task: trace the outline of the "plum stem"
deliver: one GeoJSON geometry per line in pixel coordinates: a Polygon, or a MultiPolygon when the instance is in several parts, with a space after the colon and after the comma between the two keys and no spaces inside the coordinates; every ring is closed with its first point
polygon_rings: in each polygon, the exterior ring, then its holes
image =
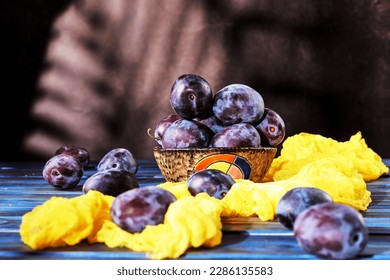
{"type": "Polygon", "coordinates": [[[155,136],[151,134],[152,129],[150,128],[148,128],[147,133],[149,136],[150,137],[154,139],[155,140],[162,140],[160,138],[156,137],[155,136]]]}

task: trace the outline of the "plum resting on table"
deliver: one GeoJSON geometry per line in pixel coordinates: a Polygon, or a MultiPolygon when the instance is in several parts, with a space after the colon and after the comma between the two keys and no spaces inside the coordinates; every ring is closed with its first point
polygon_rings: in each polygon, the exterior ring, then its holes
{"type": "Polygon", "coordinates": [[[281,198],[278,203],[276,211],[276,216],[281,224],[287,228],[292,229],[297,216],[304,210],[313,205],[320,203],[329,202],[333,202],[333,200],[329,194],[322,190],[317,188],[311,187],[298,187],[290,190],[285,193],[281,198]]]}
{"type": "Polygon", "coordinates": [[[112,203],[110,211],[111,219],[121,228],[131,233],[141,232],[147,225],[156,225],[162,223],[164,220],[165,214],[170,204],[176,200],[175,196],[166,190],[155,186],[148,186],[140,188],[136,188],[125,192],[117,196],[112,203]]]}
{"type": "Polygon", "coordinates": [[[108,170],[106,169],[126,170],[130,172],[135,174],[137,172],[138,168],[138,164],[133,155],[130,151],[124,148],[116,148],[111,150],[103,156],[103,157],[99,162],[97,167],[97,171],[108,170]]]}
{"type": "Polygon", "coordinates": [[[58,154],[49,159],[44,166],[42,174],[44,178],[48,183],[56,188],[61,189],[69,189],[74,187],[78,184],[81,179],[84,172],[83,168],[81,164],[77,159],[72,156],[65,154],[58,154]]]}
{"type": "Polygon", "coordinates": [[[139,187],[138,182],[134,174],[126,170],[107,169],[93,174],[84,182],[83,188],[83,192],[86,193],[91,190],[95,190],[100,192],[106,195],[114,196],[115,197],[124,192],[139,187]]]}
{"type": "Polygon", "coordinates": [[[206,170],[199,171],[191,175],[187,181],[186,184],[190,193],[194,196],[198,194],[203,192],[208,194],[218,199],[222,199],[227,193],[235,182],[233,178],[228,174],[216,169],[204,169],[206,170]]]}
{"type": "Polygon", "coordinates": [[[84,147],[79,147],[71,145],[63,145],[55,151],[55,155],[62,154],[66,154],[72,156],[78,160],[84,168],[85,167],[89,164],[90,159],[90,155],[87,149],[83,148],[84,147]]]}
{"type": "Polygon", "coordinates": [[[351,207],[343,204],[339,204],[330,202],[325,202],[311,206],[299,214],[294,224],[294,235],[299,245],[307,252],[318,256],[322,258],[333,259],[351,259],[355,257],[363,251],[368,241],[368,230],[365,224],[362,216],[358,211],[351,207]]]}

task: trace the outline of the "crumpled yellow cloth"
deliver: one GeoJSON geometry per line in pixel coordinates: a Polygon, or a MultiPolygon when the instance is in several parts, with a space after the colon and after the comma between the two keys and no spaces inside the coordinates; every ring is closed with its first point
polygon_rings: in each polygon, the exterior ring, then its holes
{"type": "Polygon", "coordinates": [[[109,210],[114,197],[106,196],[99,192],[93,191],[85,195],[77,196],[73,198],[53,197],[42,204],[37,206],[31,211],[26,213],[22,218],[20,229],[20,233],[22,241],[34,249],[40,249],[48,247],[56,247],[68,245],[74,245],[86,238],[96,233],[101,227],[105,220],[110,219],[109,210]]]}
{"type": "Polygon", "coordinates": [[[220,218],[221,208],[210,200],[208,195],[195,197],[189,196],[184,197],[172,203],[166,213],[164,223],[154,226],[147,226],[142,232],[132,234],[121,229],[110,219],[110,207],[114,197],[108,196],[96,191],[91,191],[86,194],[71,198],[53,197],[24,215],[20,228],[20,234],[23,242],[34,249],[42,249],[48,247],[56,247],[68,245],[74,245],[85,239],[92,243],[101,242],[112,248],[117,247],[126,247],[134,251],[147,253],[149,257],[154,259],[177,258],[185,252],[189,247],[214,246],[220,244],[222,237],[222,224],[220,218]]]}
{"type": "Polygon", "coordinates": [[[212,247],[220,244],[222,237],[222,224],[220,218],[220,210],[218,206],[207,199],[200,197],[195,197],[189,196],[178,200],[171,204],[166,213],[164,223],[154,226],[147,226],[142,232],[133,234],[127,232],[119,228],[116,224],[109,220],[106,220],[101,230],[97,232],[96,236],[89,241],[104,242],[109,248],[122,247],[126,247],[134,251],[147,253],[152,259],[179,258],[188,248],[201,246],[212,247]]]}
{"type": "Polygon", "coordinates": [[[280,156],[274,159],[264,179],[266,181],[275,181],[287,179],[298,173],[305,165],[326,158],[330,158],[341,163],[337,165],[344,170],[349,169],[362,175],[365,182],[377,179],[382,175],[389,173],[389,168],[383,162],[380,156],[370,148],[367,145],[360,132],[351,136],[349,141],[339,142],[331,138],[328,138],[318,134],[312,134],[303,132],[287,138],[282,145],[280,156]]]}
{"type": "MultiPolygon", "coordinates": [[[[389,172],[389,168],[384,164],[380,156],[368,147],[360,132],[351,137],[349,141],[341,142],[316,134],[302,133],[289,137],[284,141],[280,156],[274,160],[262,183],[254,183],[248,180],[237,180],[233,187],[222,200],[217,202],[222,208],[221,216],[258,216],[262,221],[274,220],[276,212],[276,208],[280,198],[289,190],[296,187],[315,187],[323,190],[329,194],[336,203],[346,204],[360,211],[365,211],[371,202],[371,194],[368,190],[366,182],[376,179],[389,172]]],[[[184,193],[186,189],[185,182],[173,184],[167,183],[178,192],[184,193]]]]}
{"type": "Polygon", "coordinates": [[[347,204],[361,211],[366,210],[371,201],[371,195],[367,188],[366,182],[376,179],[390,171],[379,156],[367,146],[360,132],[351,137],[350,141],[340,142],[316,134],[302,133],[286,138],[279,157],[274,160],[263,182],[258,184],[248,180],[237,180],[225,197],[219,200],[203,193],[194,197],[189,193],[185,182],[172,183],[168,182],[156,186],[170,191],[177,199],[168,209],[163,223],[155,226],[148,226],[140,233],[131,234],[119,228],[110,218],[110,207],[114,198],[92,190],[86,194],[72,198],[53,197],[24,215],[20,228],[22,241],[34,249],[71,245],[87,240],[92,243],[98,242],[105,243],[109,248],[126,247],[134,251],[146,253],[152,259],[179,258],[188,248],[204,246],[212,247],[220,244],[222,237],[222,228],[221,217],[242,216],[240,217],[258,216],[262,221],[274,220],[279,199],[289,190],[298,187],[317,187],[329,193],[335,202],[347,204]]]}
{"type": "MultiPolygon", "coordinates": [[[[276,209],[279,199],[289,190],[295,187],[304,186],[313,186],[304,181],[298,180],[285,180],[277,182],[255,183],[249,180],[238,179],[223,199],[219,200],[209,196],[206,194],[199,194],[195,197],[201,196],[205,199],[209,199],[221,209],[220,214],[221,217],[232,217],[236,216],[243,217],[258,216],[261,220],[266,221],[273,220],[275,217],[276,209]]],[[[186,182],[172,183],[167,182],[159,186],[171,192],[172,189],[178,193],[185,194],[185,190],[187,190],[186,182]]]]}
{"type": "Polygon", "coordinates": [[[358,210],[366,210],[371,201],[370,193],[367,189],[366,182],[374,180],[385,174],[389,174],[389,169],[383,162],[380,156],[370,148],[367,145],[360,131],[351,137],[349,141],[341,142],[316,134],[302,133],[289,137],[284,141],[280,156],[274,160],[263,181],[302,180],[329,193],[335,202],[347,204],[358,210]]]}

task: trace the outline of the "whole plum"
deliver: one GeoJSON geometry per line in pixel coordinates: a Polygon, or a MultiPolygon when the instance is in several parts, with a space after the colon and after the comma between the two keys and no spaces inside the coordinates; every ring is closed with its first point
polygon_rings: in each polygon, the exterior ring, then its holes
{"type": "Polygon", "coordinates": [[[165,189],[153,186],[149,186],[145,187],[137,188],[125,192],[117,196],[114,200],[111,206],[110,212],[111,220],[121,228],[131,233],[141,232],[147,225],[156,225],[162,223],[164,220],[165,214],[170,204],[177,200],[175,196],[165,189]]]}
{"type": "Polygon", "coordinates": [[[162,141],[162,148],[202,148],[208,146],[213,135],[213,132],[205,125],[193,120],[179,119],[172,123],[166,130],[163,136],[162,141]]]}
{"type": "Polygon", "coordinates": [[[368,230],[361,214],[352,207],[342,204],[327,202],[311,206],[299,214],[294,224],[294,234],[298,243],[304,250],[321,258],[334,259],[350,259],[354,258],[364,250],[368,241],[368,230]]]}
{"type": "Polygon", "coordinates": [[[227,193],[235,182],[233,178],[228,174],[219,170],[213,169],[206,169],[197,172],[191,175],[187,181],[186,184],[190,193],[194,196],[198,194],[203,192],[209,194],[209,195],[218,199],[222,199],[227,193]]]}
{"type": "Polygon", "coordinates": [[[259,131],[262,141],[263,146],[270,146],[274,147],[280,144],[284,139],[286,131],[285,124],[283,120],[279,114],[273,110],[266,107],[263,116],[258,124],[253,126],[259,131]]]}
{"type": "Polygon", "coordinates": [[[130,172],[135,174],[137,172],[138,168],[138,164],[133,155],[128,149],[122,148],[116,148],[111,150],[103,156],[103,157],[99,162],[97,166],[97,172],[109,169],[124,170],[126,170],[130,172]]]}
{"type": "Polygon", "coordinates": [[[61,189],[69,189],[75,187],[80,181],[82,177],[84,172],[83,168],[81,164],[77,159],[72,156],[65,154],[59,154],[52,157],[45,163],[42,174],[44,178],[48,183],[56,188],[61,189]]]}
{"type": "Polygon", "coordinates": [[[86,193],[91,190],[95,190],[100,192],[106,195],[115,196],[115,197],[124,192],[139,187],[138,182],[134,174],[126,170],[107,169],[93,174],[84,182],[83,187],[83,192],[86,193]]]}
{"type": "Polygon", "coordinates": [[[329,202],[333,202],[333,200],[329,194],[322,190],[317,188],[311,187],[298,187],[290,190],[285,193],[281,198],[278,203],[276,211],[276,216],[281,224],[287,228],[292,229],[297,216],[304,210],[313,205],[320,203],[329,202]]]}
{"type": "Polygon", "coordinates": [[[191,119],[204,116],[208,116],[212,112],[213,94],[211,88],[208,82],[203,78],[197,75],[191,74],[184,74],[177,78],[173,85],[171,89],[170,102],[172,107],[176,113],[182,117],[187,119],[191,119]]]}
{"type": "Polygon", "coordinates": [[[162,146],[162,138],[165,131],[173,122],[182,118],[177,114],[169,114],[159,121],[159,122],[156,126],[154,133],[154,138],[158,144],[158,145],[162,146]]]}
{"type": "Polygon", "coordinates": [[[84,168],[87,167],[90,161],[90,155],[87,149],[83,148],[84,147],[79,147],[71,145],[64,145],[55,151],[55,155],[62,154],[66,154],[72,156],[78,160],[84,168]]]}
{"type": "Polygon", "coordinates": [[[228,125],[245,122],[253,124],[258,122],[264,114],[265,107],[264,106],[264,101],[260,93],[247,85],[239,84],[231,84],[218,91],[214,97],[213,106],[212,110],[216,117],[228,125]]]}
{"type": "Polygon", "coordinates": [[[256,148],[261,147],[261,139],[259,134],[257,130],[251,125],[247,123],[240,123],[228,126],[217,133],[213,136],[210,143],[210,147],[252,147],[256,148]]]}
{"type": "Polygon", "coordinates": [[[213,132],[213,133],[217,133],[228,126],[228,125],[225,124],[214,115],[204,119],[194,119],[197,121],[205,125],[210,128],[213,132]]]}

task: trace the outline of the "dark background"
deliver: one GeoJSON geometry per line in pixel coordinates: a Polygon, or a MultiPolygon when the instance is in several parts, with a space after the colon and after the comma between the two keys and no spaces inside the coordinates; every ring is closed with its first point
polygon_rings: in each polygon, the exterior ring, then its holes
{"type": "MultiPolygon", "coordinates": [[[[315,72],[321,74],[320,79],[306,74],[311,72],[303,69],[306,76],[296,80],[300,73],[289,73],[289,63],[297,63],[293,61],[285,61],[281,56],[278,67],[285,69],[286,77],[292,77],[282,80],[273,80],[265,73],[258,75],[267,83],[261,85],[267,91],[277,92],[287,102],[279,107],[279,111],[289,111],[287,124],[296,124],[287,132],[291,134],[303,131],[323,134],[341,141],[348,140],[351,135],[361,130],[368,145],[383,157],[390,157],[389,136],[390,123],[389,119],[390,59],[390,1],[370,1],[366,0],[350,1],[331,1],[329,14],[326,21],[319,24],[310,21],[310,14],[306,15],[305,10],[311,11],[309,6],[318,1],[302,1],[302,17],[307,17],[304,27],[291,25],[288,13],[264,16],[261,22],[246,22],[242,24],[257,24],[268,25],[271,32],[289,32],[291,40],[310,39],[317,48],[316,54],[320,56],[318,68],[315,72]],[[301,119],[302,104],[308,110],[315,110],[318,114],[327,118],[327,122],[321,122],[321,128],[315,119],[301,119]]],[[[28,0],[6,1],[2,0],[0,6],[1,34],[2,38],[1,49],[1,128],[0,161],[14,161],[35,160],[30,156],[22,151],[21,146],[25,133],[35,126],[29,115],[30,107],[37,93],[36,85],[42,66],[51,26],[55,18],[71,1],[67,0],[28,0]]]]}
{"type": "Polygon", "coordinates": [[[49,1],[51,0],[19,0],[13,1],[1,0],[0,4],[1,48],[1,64],[2,71],[0,83],[2,100],[0,101],[1,127],[0,161],[12,161],[35,160],[21,150],[21,144],[26,132],[31,129],[34,125],[29,115],[30,107],[37,93],[36,83],[43,65],[43,61],[51,26],[55,18],[71,1],[67,0],[49,1]]]}

